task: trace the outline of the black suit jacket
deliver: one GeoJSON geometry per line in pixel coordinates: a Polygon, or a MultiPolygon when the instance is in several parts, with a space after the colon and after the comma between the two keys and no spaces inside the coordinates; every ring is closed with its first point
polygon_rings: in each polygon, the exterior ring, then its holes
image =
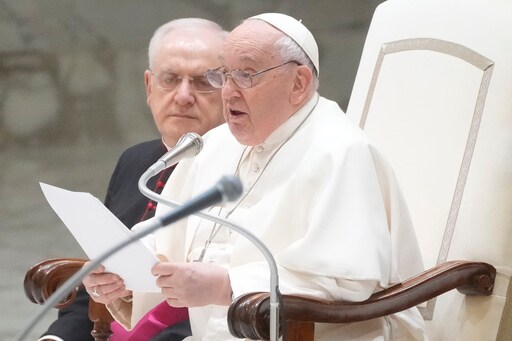
{"type": "MultiPolygon", "coordinates": [[[[141,221],[154,216],[156,205],[140,193],[138,189],[138,181],[141,175],[167,151],[160,139],[138,144],[127,149],[120,157],[111,178],[105,200],[105,205],[129,228],[141,221]]],[[[93,324],[88,317],[88,309],[89,295],[82,289],[71,305],[59,311],[58,318],[50,326],[45,335],[56,335],[67,341],[93,341],[91,334],[93,324]]],[[[156,176],[148,181],[148,187],[160,193],[172,170],[171,168],[162,172],[158,177],[156,176]]]]}

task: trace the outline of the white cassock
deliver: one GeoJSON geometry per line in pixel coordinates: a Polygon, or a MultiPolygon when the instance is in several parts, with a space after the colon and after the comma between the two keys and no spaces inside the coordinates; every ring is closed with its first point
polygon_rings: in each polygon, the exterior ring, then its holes
{"type": "MultiPolygon", "coordinates": [[[[408,211],[391,170],[381,155],[360,129],[347,119],[337,104],[316,95],[260,145],[249,147],[239,144],[224,124],[205,135],[203,150],[197,157],[181,162],[172,174],[162,194],[172,200],[183,202],[210,188],[224,175],[239,175],[244,186],[244,193],[239,201],[212,208],[209,212],[225,217],[249,230],[265,243],[277,260],[281,293],[302,295],[316,298],[355,301],[365,300],[373,293],[423,271],[422,261],[408,211]]],[[[234,296],[253,291],[269,291],[269,268],[259,250],[243,237],[194,216],[159,231],[155,236],[156,253],[165,255],[170,261],[192,261],[199,258],[206,241],[214,235],[203,260],[229,268],[229,274],[234,296]]],[[[423,321],[417,309],[413,309],[365,322],[346,324],[316,324],[316,340],[424,340],[423,321]]],[[[226,320],[228,307],[212,305],[189,309],[194,340],[236,340],[229,333],[226,320]]],[[[142,315],[164,298],[134,292],[133,311],[112,311],[126,325],[134,325],[142,315]]],[[[167,211],[167,207],[158,205],[157,215],[167,211]]]]}

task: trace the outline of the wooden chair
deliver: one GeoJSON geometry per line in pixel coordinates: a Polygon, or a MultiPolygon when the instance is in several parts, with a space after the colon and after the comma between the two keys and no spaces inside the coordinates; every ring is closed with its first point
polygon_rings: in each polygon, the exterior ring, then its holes
{"type": "MultiPolygon", "coordinates": [[[[291,296],[283,296],[281,321],[287,341],[313,340],[314,322],[344,323],[360,321],[394,313],[417,305],[427,323],[427,333],[431,341],[474,340],[512,340],[512,289],[508,291],[512,269],[512,210],[512,152],[512,3],[506,0],[389,0],[378,7],[374,15],[366,41],[347,112],[347,116],[362,127],[382,150],[393,166],[409,206],[427,268],[425,272],[374,295],[364,302],[330,302],[291,296]]],[[[233,336],[267,340],[269,332],[269,314],[268,293],[249,293],[236,299],[229,310],[228,321],[233,336]]],[[[25,289],[34,302],[41,303],[57,285],[39,277],[53,277],[57,284],[67,278],[61,273],[72,271],[84,261],[75,260],[42,262],[26,274],[25,289]]],[[[99,331],[110,320],[97,320],[99,331]]]]}

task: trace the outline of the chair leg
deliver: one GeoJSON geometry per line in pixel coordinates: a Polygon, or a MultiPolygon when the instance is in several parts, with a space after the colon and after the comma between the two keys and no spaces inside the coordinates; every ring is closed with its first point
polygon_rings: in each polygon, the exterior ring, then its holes
{"type": "Polygon", "coordinates": [[[98,321],[94,323],[94,328],[91,333],[91,334],[94,338],[95,341],[108,341],[112,333],[110,329],[110,322],[98,321]]]}
{"type": "Polygon", "coordinates": [[[108,341],[112,333],[110,325],[113,320],[112,316],[107,309],[105,305],[96,302],[89,298],[89,316],[90,320],[94,323],[94,327],[91,333],[95,340],[96,341],[108,341]]]}

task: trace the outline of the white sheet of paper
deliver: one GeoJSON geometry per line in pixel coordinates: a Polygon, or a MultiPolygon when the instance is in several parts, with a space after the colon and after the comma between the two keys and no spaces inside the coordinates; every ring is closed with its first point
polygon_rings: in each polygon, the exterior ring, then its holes
{"type": "MultiPolygon", "coordinates": [[[[43,183],[39,183],[48,202],[78,242],[90,259],[95,259],[112,247],[129,238],[132,233],[119,219],[106,208],[102,202],[89,193],[71,191],[43,183]]],[[[107,271],[120,275],[124,280],[128,290],[144,292],[158,292],[161,290],[156,286],[155,279],[150,270],[152,266],[159,261],[156,257],[140,240],[127,246],[105,260],[103,264],[107,271]]]]}

